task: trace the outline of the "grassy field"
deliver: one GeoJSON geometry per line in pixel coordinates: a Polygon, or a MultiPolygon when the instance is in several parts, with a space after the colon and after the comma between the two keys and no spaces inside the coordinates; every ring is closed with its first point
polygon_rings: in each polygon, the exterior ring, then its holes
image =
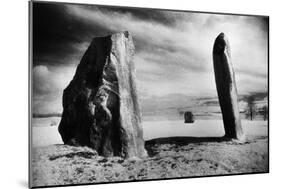
{"type": "Polygon", "coordinates": [[[170,121],[147,121],[143,123],[144,131],[144,137],[146,141],[146,147],[149,156],[144,159],[124,159],[117,157],[105,158],[100,156],[93,150],[86,147],[75,147],[63,145],[57,130],[57,126],[59,122],[59,118],[36,118],[33,123],[33,133],[32,166],[33,186],[41,186],[71,184],[90,183],[155,179],[225,174],[264,172],[268,172],[268,135],[267,122],[263,121],[243,121],[243,127],[247,135],[247,140],[241,144],[234,141],[222,141],[220,137],[224,135],[223,128],[222,120],[196,120],[194,124],[184,124],[183,121],[176,120],[170,121]],[[49,126],[56,121],[57,125],[49,126]]]}

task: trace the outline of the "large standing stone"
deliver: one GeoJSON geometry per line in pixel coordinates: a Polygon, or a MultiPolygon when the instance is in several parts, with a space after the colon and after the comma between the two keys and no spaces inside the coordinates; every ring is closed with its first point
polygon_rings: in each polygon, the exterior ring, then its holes
{"type": "Polygon", "coordinates": [[[88,146],[98,151],[99,155],[108,156],[135,157],[142,157],[146,156],[146,152],[144,148],[143,132],[141,122],[140,108],[136,89],[135,76],[135,70],[133,58],[134,52],[134,46],[132,38],[129,32],[123,32],[104,37],[98,37],[94,38],[84,55],[77,69],[73,79],[64,91],[63,96],[63,112],[61,121],[59,127],[59,132],[65,144],[81,146],[88,146]]]}
{"type": "Polygon", "coordinates": [[[216,38],[213,49],[213,58],[215,77],[220,106],[221,108],[223,119],[225,131],[225,137],[230,138],[242,140],[244,137],[239,114],[237,91],[233,66],[231,60],[230,48],[229,43],[224,33],[220,33],[218,37],[216,38]]]}

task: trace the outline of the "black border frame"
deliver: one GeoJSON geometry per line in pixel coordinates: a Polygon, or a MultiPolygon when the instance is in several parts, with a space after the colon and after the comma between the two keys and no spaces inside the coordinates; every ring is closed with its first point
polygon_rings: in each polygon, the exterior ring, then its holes
{"type": "Polygon", "coordinates": [[[138,7],[125,6],[109,5],[96,4],[86,3],[58,2],[54,1],[29,0],[28,3],[28,188],[50,188],[57,187],[80,186],[90,185],[111,184],[116,184],[123,183],[152,181],[171,180],[181,179],[200,178],[216,177],[233,176],[246,175],[265,174],[270,173],[270,86],[270,37],[270,16],[266,15],[246,14],[233,13],[219,12],[197,11],[190,10],[166,9],[160,8],[138,7]],[[267,63],[267,81],[268,103],[268,134],[268,171],[262,172],[251,172],[228,174],[209,175],[199,176],[179,177],[152,179],[135,180],[125,181],[106,182],[88,183],[73,184],[59,185],[37,186],[32,186],[32,158],[32,130],[33,100],[33,89],[32,91],[33,82],[32,84],[33,78],[32,72],[33,62],[33,3],[59,4],[81,5],[85,5],[102,7],[121,8],[140,9],[144,9],[166,11],[183,12],[204,14],[227,15],[239,16],[243,16],[262,17],[268,19],[268,33],[267,40],[268,38],[267,63]]]}

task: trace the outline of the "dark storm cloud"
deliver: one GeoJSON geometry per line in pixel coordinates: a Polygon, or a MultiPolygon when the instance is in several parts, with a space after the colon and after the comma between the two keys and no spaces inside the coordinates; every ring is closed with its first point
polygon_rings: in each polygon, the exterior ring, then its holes
{"type": "Polygon", "coordinates": [[[137,19],[150,22],[154,22],[169,26],[173,26],[178,21],[176,20],[180,17],[180,13],[179,12],[178,16],[168,14],[167,11],[164,11],[152,9],[144,9],[134,8],[114,7],[100,7],[99,9],[103,11],[103,10],[111,12],[115,12],[123,14],[128,14],[132,16],[137,20],[137,19]]]}
{"type": "Polygon", "coordinates": [[[81,48],[76,48],[83,45],[83,43],[88,43],[94,36],[103,35],[111,32],[106,28],[101,26],[93,27],[82,20],[69,14],[65,5],[61,4],[35,3],[33,5],[33,41],[34,65],[42,64],[44,65],[69,64],[71,60],[79,60],[83,51],[87,47],[81,48]]]}
{"type": "Polygon", "coordinates": [[[38,111],[45,112],[61,111],[61,104],[62,92],[74,75],[76,67],[93,37],[106,35],[127,30],[132,34],[136,50],[134,58],[137,70],[137,79],[140,96],[143,99],[159,98],[160,104],[164,100],[164,96],[171,95],[170,101],[181,103],[174,98],[174,93],[183,94],[190,100],[184,104],[196,104],[195,101],[202,105],[207,101],[213,101],[216,97],[215,85],[212,62],[212,50],[214,39],[220,32],[224,31],[230,40],[233,62],[236,72],[237,83],[239,94],[248,95],[252,92],[263,92],[267,86],[267,30],[268,24],[267,19],[252,17],[193,13],[187,12],[163,11],[157,10],[85,5],[69,4],[37,3],[33,3],[34,17],[34,67],[33,71],[34,77],[34,95],[38,111]],[[199,99],[202,97],[209,97],[209,99],[199,99]],[[194,101],[188,102],[195,97],[194,101]]]}
{"type": "MultiPolygon", "coordinates": [[[[77,64],[87,46],[93,37],[108,35],[115,32],[118,32],[116,28],[111,28],[99,22],[94,22],[90,23],[86,20],[71,14],[71,11],[68,10],[69,5],[59,4],[37,3],[33,3],[33,31],[34,65],[51,65],[75,63],[77,64]],[[80,48],[76,47],[84,46],[80,48]]],[[[98,11],[103,12],[106,14],[114,15],[116,13],[130,16],[135,19],[144,21],[155,22],[166,25],[171,25],[175,24],[176,18],[175,16],[171,16],[163,11],[144,9],[139,9],[106,7],[86,6],[82,6],[85,10],[98,11]]],[[[140,39],[137,36],[135,40],[138,41],[136,48],[140,50],[145,49],[148,45],[140,39]]],[[[169,50],[175,50],[168,47],[165,47],[169,50]]],[[[79,5],[70,5],[79,7],[79,5]]]]}
{"type": "MultiPolygon", "coordinates": [[[[126,8],[106,7],[71,5],[40,3],[34,3],[34,24],[33,28],[34,36],[34,66],[39,65],[50,65],[73,64],[78,64],[82,56],[93,37],[106,35],[123,30],[132,30],[130,24],[140,22],[151,24],[163,25],[168,27],[172,27],[180,20],[175,20],[182,18],[183,13],[177,12],[172,13],[158,10],[126,8]],[[127,18],[129,22],[127,28],[112,26],[101,19],[93,19],[89,20],[79,17],[83,10],[86,11],[95,12],[102,17],[106,16],[118,19],[120,15],[124,17],[125,23],[127,18]],[[72,8],[80,8],[78,14],[73,12],[72,8]]],[[[146,58],[149,61],[170,53],[175,53],[175,57],[171,57],[173,61],[168,61],[168,57],[162,60],[155,60],[163,66],[169,66],[169,62],[176,69],[178,65],[182,65],[181,57],[191,62],[194,61],[205,64],[203,60],[194,60],[200,57],[186,47],[179,46],[174,40],[167,37],[157,40],[152,38],[158,38],[158,35],[148,37],[140,32],[138,33],[133,33],[137,53],[144,51],[158,56],[146,58]]],[[[191,64],[184,64],[190,69],[194,69],[195,72],[205,67],[199,64],[189,63],[191,64]]]]}

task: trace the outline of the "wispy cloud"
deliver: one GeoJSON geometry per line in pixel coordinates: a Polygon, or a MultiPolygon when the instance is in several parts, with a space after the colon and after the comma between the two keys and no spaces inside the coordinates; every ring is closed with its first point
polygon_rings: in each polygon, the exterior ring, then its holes
{"type": "Polygon", "coordinates": [[[69,83],[73,76],[75,71],[75,67],[71,66],[65,67],[66,66],[61,67],[55,66],[57,67],[39,65],[33,68],[33,111],[36,113],[56,113],[62,111],[62,98],[63,90],[69,83]]]}
{"type": "MultiPolygon", "coordinates": [[[[36,65],[46,66],[46,68],[40,67],[42,72],[47,70],[52,73],[54,78],[57,78],[58,85],[56,91],[62,91],[71,79],[75,68],[87,47],[92,37],[128,30],[132,33],[136,49],[135,61],[137,69],[137,76],[140,95],[142,99],[148,99],[153,97],[164,98],[165,96],[177,93],[190,97],[206,97],[204,96],[216,97],[216,92],[213,69],[212,56],[212,51],[214,39],[220,32],[224,32],[228,36],[231,46],[233,63],[236,71],[236,77],[239,94],[249,94],[252,92],[265,92],[267,88],[267,23],[265,19],[260,17],[237,16],[182,12],[163,11],[155,10],[138,10],[127,8],[117,8],[75,5],[67,5],[59,8],[54,5],[53,9],[57,9],[61,16],[56,19],[63,19],[58,23],[63,24],[57,28],[50,27],[53,32],[48,36],[51,39],[60,34],[60,36],[66,35],[68,38],[57,43],[50,39],[50,43],[54,42],[53,47],[53,51],[49,51],[49,48],[36,53],[36,65]],[[68,67],[72,70],[69,74],[62,75],[68,67]]],[[[48,83],[46,78],[41,78],[45,74],[41,74],[41,77],[35,82],[42,83],[46,82],[44,90],[51,94],[55,94],[47,85],[48,83]]],[[[38,89],[38,96],[42,94],[38,89]]],[[[33,69],[39,69],[37,66],[33,69]]]]}

